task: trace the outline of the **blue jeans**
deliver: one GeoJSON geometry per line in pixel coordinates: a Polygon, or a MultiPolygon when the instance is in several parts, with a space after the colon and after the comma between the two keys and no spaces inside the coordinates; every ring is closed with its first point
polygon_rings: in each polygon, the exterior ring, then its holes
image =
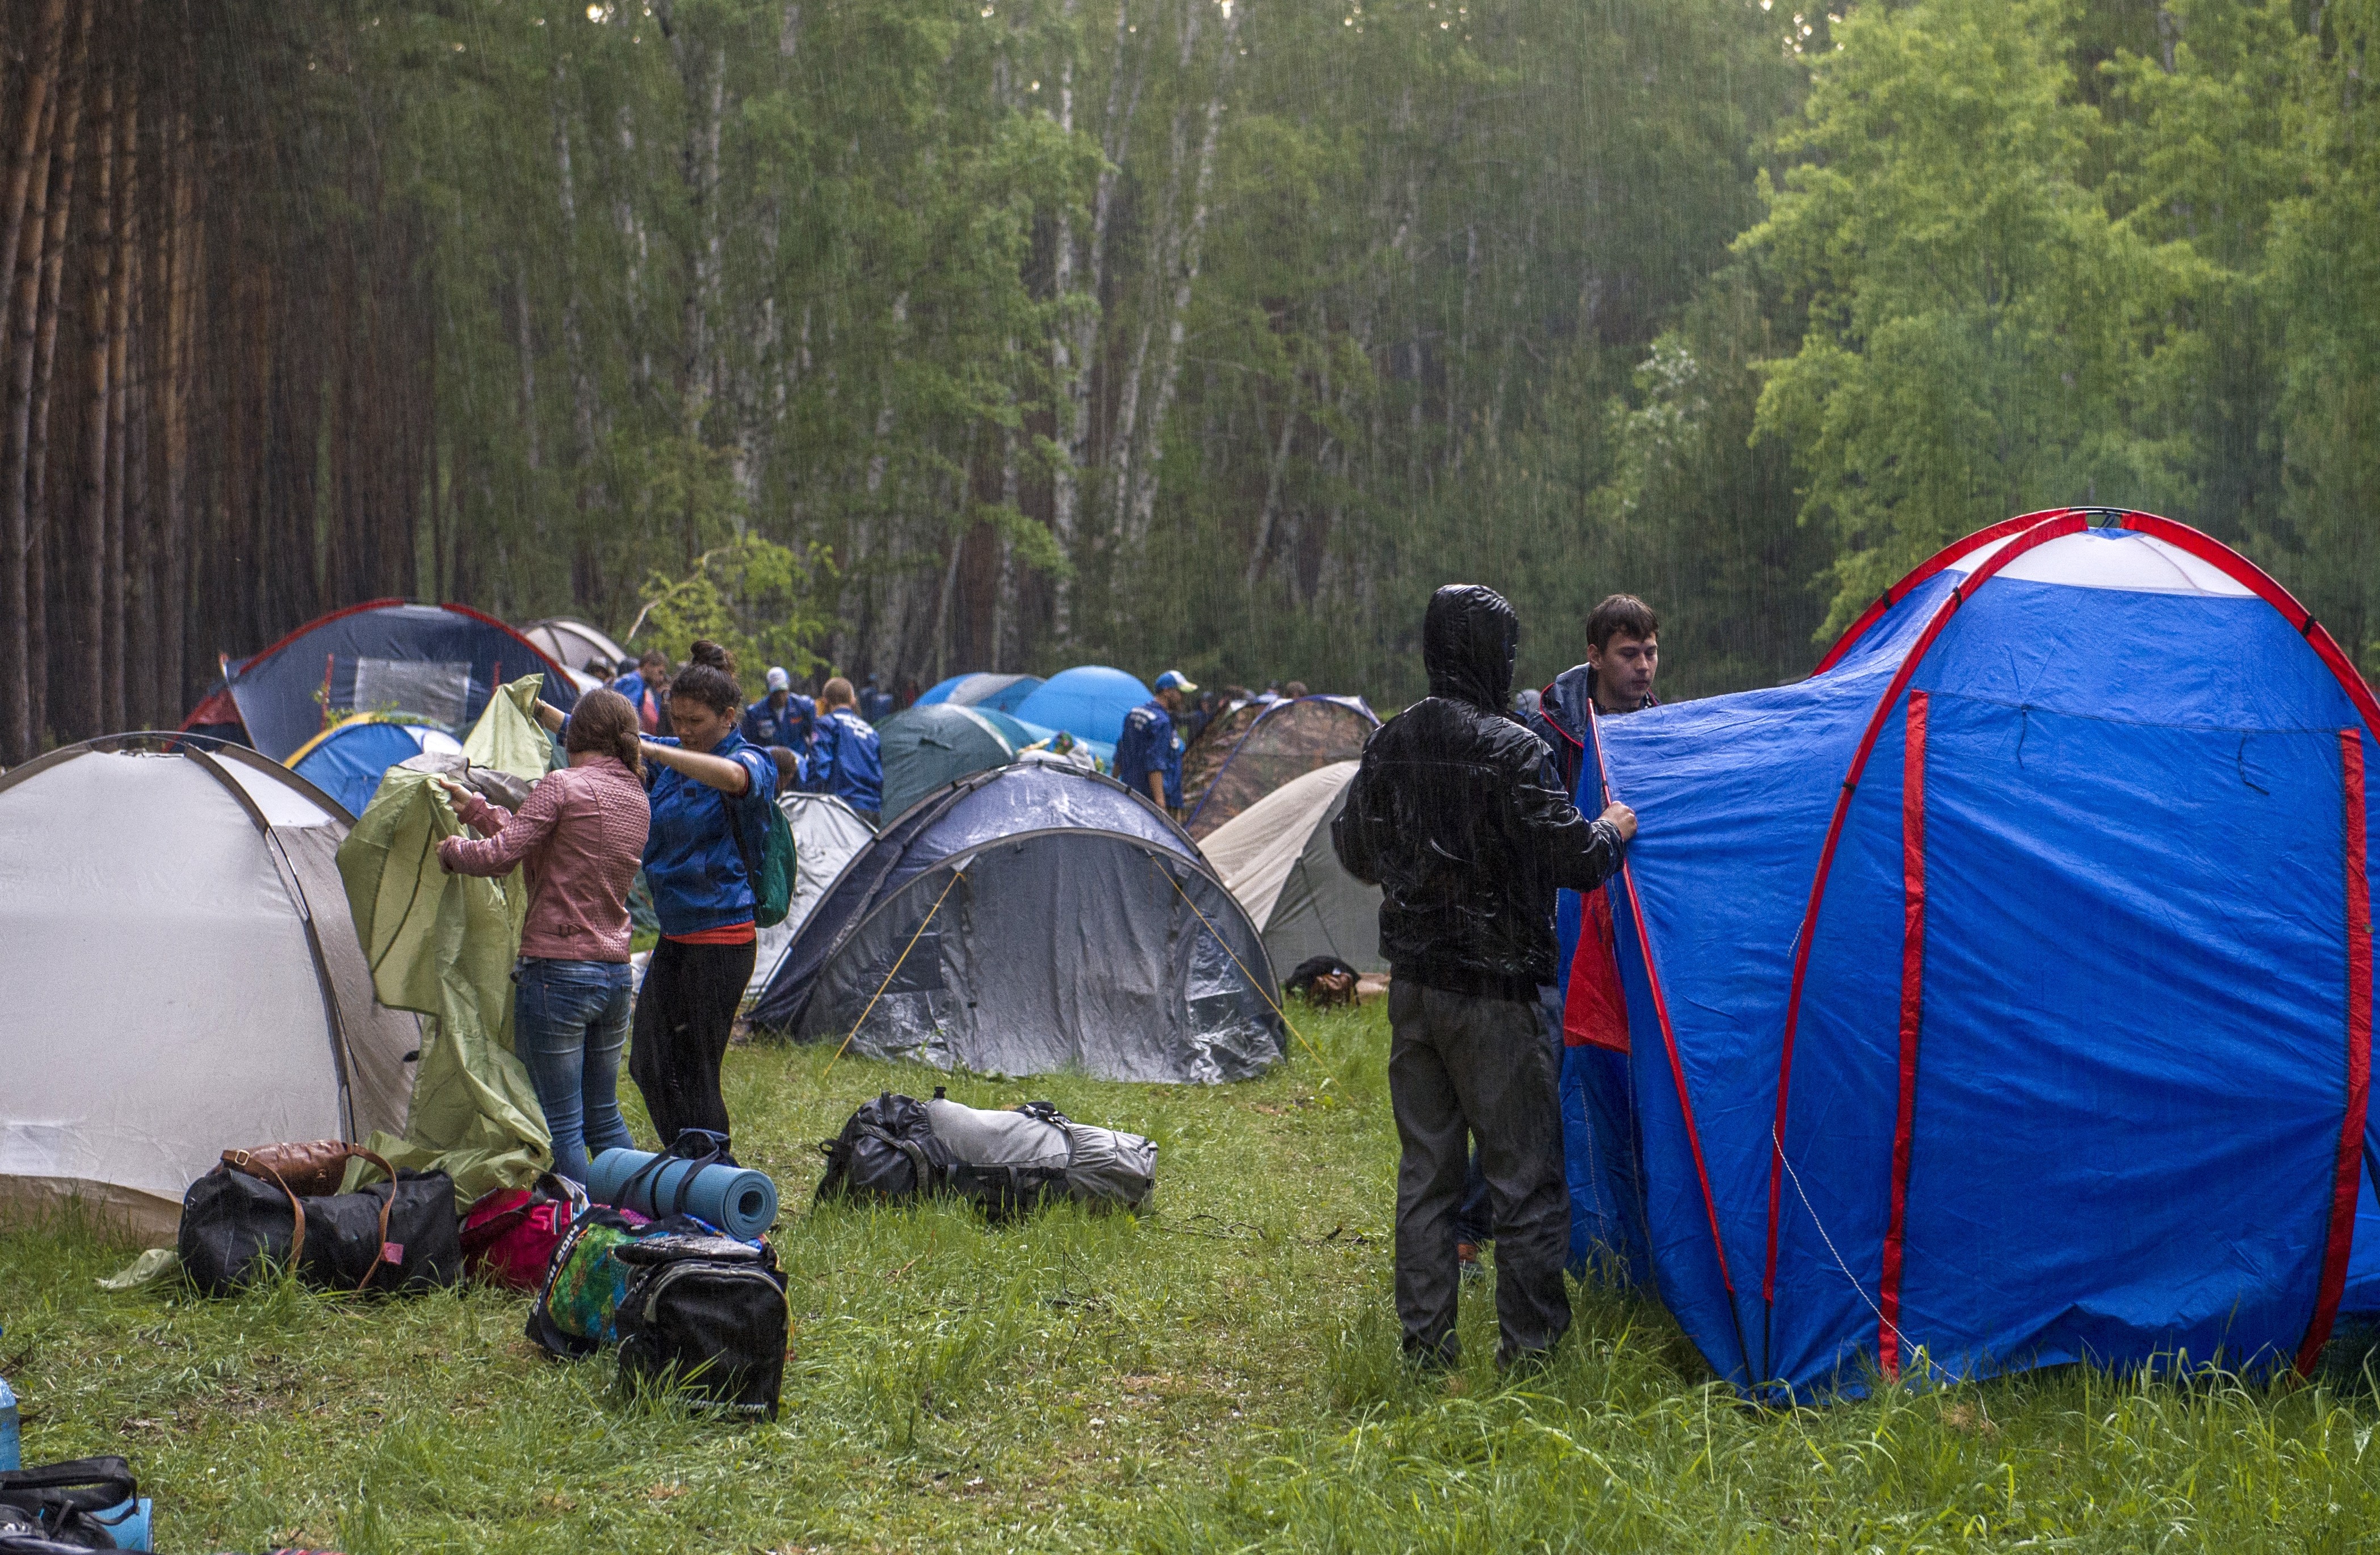
{"type": "Polygon", "coordinates": [[[617,1074],[632,1015],[631,970],[627,964],[522,957],[516,965],[515,1051],[528,1072],[551,1132],[555,1172],[584,1185],[591,1156],[610,1148],[633,1146],[633,1137],[621,1116],[616,1095],[617,1074]]]}

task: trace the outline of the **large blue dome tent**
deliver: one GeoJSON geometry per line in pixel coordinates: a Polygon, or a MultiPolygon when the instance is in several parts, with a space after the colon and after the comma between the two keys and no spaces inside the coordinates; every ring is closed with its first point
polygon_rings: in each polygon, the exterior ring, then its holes
{"type": "Polygon", "coordinates": [[[1257,930],[1182,830],[1113,780],[1066,763],[1030,757],[959,779],[891,822],[839,875],[795,937],[748,1016],[753,1027],[869,1056],[1016,1075],[1072,1071],[1100,1078],[1159,1083],[1216,1083],[1253,1077],[1282,1056],[1278,983],[1257,930]]]}
{"type": "MultiPolygon", "coordinates": [[[[1643,826],[1613,894],[1630,1055],[1608,1069],[1567,1051],[1565,1114],[1601,1079],[1632,1090],[1586,1112],[1633,1117],[1644,1184],[1636,1229],[1661,1296],[1718,1373],[1761,1397],[1857,1392],[1872,1376],[1970,1377],[2073,1360],[2122,1367],[2311,1367],[2341,1307],[2380,1304],[2380,1217],[2366,1167],[2373,979],[2367,775],[2380,706],[2330,636],[2253,564],[2202,533],[2146,514],[2062,510],[2010,520],[1939,553],[1881,599],[1804,682],[1605,719],[1579,798],[1633,805],[1643,826]],[[2359,1197],[2374,1233],[2353,1257],[2359,1197]]],[[[1571,1130],[1573,1183],[1612,1140],[1571,1130]]]]}
{"type": "Polygon", "coordinates": [[[337,610],[303,626],[253,656],[225,664],[223,677],[185,721],[182,728],[237,740],[277,760],[285,760],[325,730],[332,713],[385,711],[405,712],[455,733],[468,730],[484,710],[492,686],[537,672],[545,675],[540,699],[566,711],[578,694],[565,668],[510,626],[467,606],[382,600],[337,610]]]}
{"type": "Polygon", "coordinates": [[[1063,670],[1032,691],[1011,713],[1022,723],[1044,731],[1063,731],[1102,747],[1100,755],[1109,756],[1120,736],[1125,716],[1154,695],[1146,684],[1126,672],[1105,666],[1090,665],[1063,670]]]}

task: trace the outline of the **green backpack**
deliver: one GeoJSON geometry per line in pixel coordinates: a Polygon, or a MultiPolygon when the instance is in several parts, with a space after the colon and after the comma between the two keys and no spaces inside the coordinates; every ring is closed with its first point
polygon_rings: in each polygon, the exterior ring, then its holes
{"type": "Polygon", "coordinates": [[[755,923],[763,928],[780,925],[788,915],[797,866],[796,848],[788,821],[773,801],[769,804],[765,836],[758,858],[745,836],[737,812],[738,801],[727,798],[725,806],[731,828],[753,889],[756,905],[755,923]]]}

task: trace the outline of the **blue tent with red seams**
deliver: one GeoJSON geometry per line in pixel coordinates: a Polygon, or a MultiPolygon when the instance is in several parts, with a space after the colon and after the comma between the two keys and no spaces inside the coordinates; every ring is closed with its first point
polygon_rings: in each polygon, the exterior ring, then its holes
{"type": "Polygon", "coordinates": [[[1634,806],[1643,830],[1609,893],[1625,1036],[1585,1041],[1606,954],[1591,936],[1572,960],[1564,1084],[1576,1226],[1648,1277],[1716,1371],[1758,1397],[1859,1392],[1877,1378],[1962,1378],[2070,1361],[2148,1368],[2311,1367],[2340,1311],[2380,1307],[2380,1209],[2371,1184],[2370,768],[2380,706],[2331,637],[2255,565],[2201,532],[2145,514],[2062,510],[2010,520],[1946,549],[1893,588],[1802,683],[1605,719],[1579,797],[1634,806]]]}
{"type": "Polygon", "coordinates": [[[286,760],[323,732],[333,713],[393,711],[409,714],[453,732],[468,730],[485,708],[492,686],[537,672],[545,675],[540,699],[566,711],[577,699],[574,683],[562,667],[506,624],[467,606],[381,600],[352,606],[316,618],[252,657],[225,663],[224,676],[186,719],[181,728],[239,740],[276,760],[286,760]]]}

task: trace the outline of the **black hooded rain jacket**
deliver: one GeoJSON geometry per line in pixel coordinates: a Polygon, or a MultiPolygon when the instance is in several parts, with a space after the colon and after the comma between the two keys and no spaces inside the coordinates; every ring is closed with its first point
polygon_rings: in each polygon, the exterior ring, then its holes
{"type": "Polygon", "coordinates": [[[1356,878],[1383,888],[1379,942],[1395,978],[1456,992],[1530,1000],[1557,972],[1553,914],[1557,888],[1591,889],[1618,869],[1625,845],[1611,823],[1584,819],[1565,794],[1545,743],[1504,712],[1517,640],[1517,621],[1508,602],[1485,586],[1453,585],[1437,590],[1426,613],[1423,651],[1431,694],[1386,723],[1369,741],[1331,834],[1339,858],[1356,878]]]}

